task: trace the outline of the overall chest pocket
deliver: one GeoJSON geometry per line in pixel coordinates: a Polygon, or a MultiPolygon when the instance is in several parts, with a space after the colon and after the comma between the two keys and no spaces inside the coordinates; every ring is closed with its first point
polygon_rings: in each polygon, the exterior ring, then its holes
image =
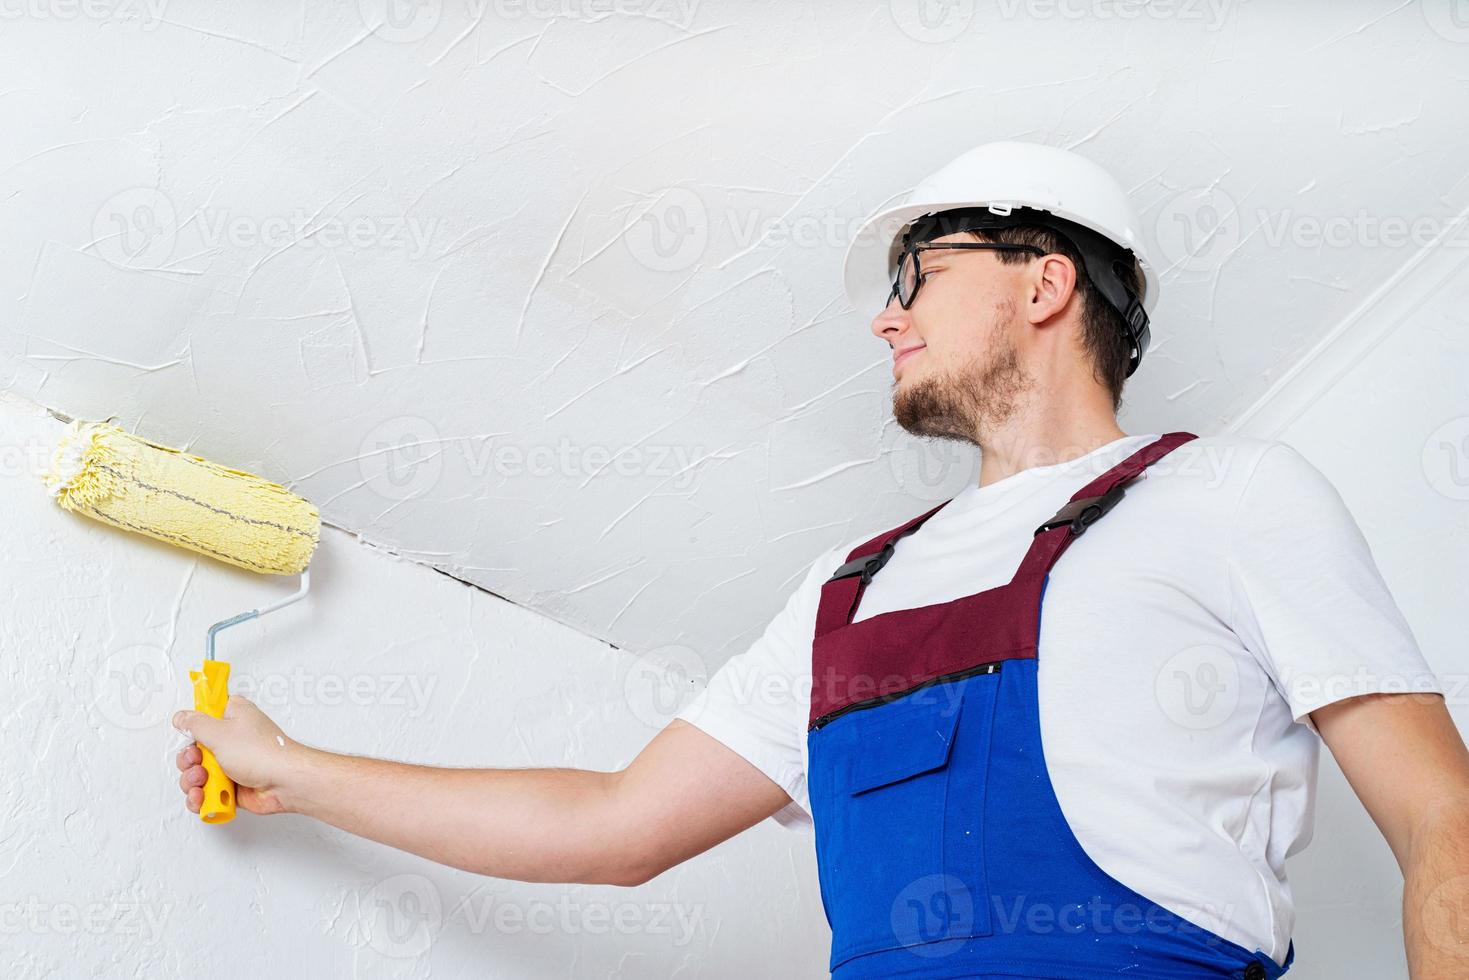
{"type": "Polygon", "coordinates": [[[997,672],[921,689],[891,702],[851,711],[808,733],[808,788],[812,805],[821,894],[833,937],[831,970],[856,955],[907,946],[919,955],[940,955],[955,940],[991,934],[983,843],[984,785],[999,677],[997,672]]]}

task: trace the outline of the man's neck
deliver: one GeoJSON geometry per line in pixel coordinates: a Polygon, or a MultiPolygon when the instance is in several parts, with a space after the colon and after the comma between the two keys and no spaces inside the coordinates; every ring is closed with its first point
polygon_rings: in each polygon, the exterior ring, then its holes
{"type": "Polygon", "coordinates": [[[1115,417],[1107,412],[1105,416],[1078,414],[1062,417],[1055,413],[1042,417],[1022,417],[1018,414],[980,440],[982,454],[979,486],[983,487],[1029,468],[1056,464],[1079,458],[1102,446],[1128,435],[1117,424],[1115,417]]]}

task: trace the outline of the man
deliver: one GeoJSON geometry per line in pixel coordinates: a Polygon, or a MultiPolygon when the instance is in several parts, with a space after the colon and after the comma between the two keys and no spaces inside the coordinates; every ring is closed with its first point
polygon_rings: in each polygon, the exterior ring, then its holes
{"type": "MultiPolygon", "coordinates": [[[[833,933],[831,967],[836,977],[1277,978],[1293,963],[1292,909],[1283,861],[1308,840],[1319,742],[1325,740],[1391,847],[1405,876],[1404,935],[1414,980],[1466,975],[1469,928],[1454,913],[1469,871],[1469,753],[1354,521],[1327,480],[1288,445],[1241,438],[1123,433],[1115,419],[1123,385],[1146,354],[1159,284],[1123,188],[1083,157],[1043,146],[1003,142],[970,150],[871,221],[847,254],[847,293],[893,352],[894,416],[912,434],[973,442],[983,451],[978,484],[894,530],[826,552],[766,631],[622,771],[437,769],[334,754],[294,743],[248,701],[233,697],[223,720],[181,711],[174,724],[211,747],[253,813],[295,812],[459,868],[513,880],[639,884],[768,817],[814,821],[821,891],[833,933]]],[[[178,757],[189,808],[197,811],[204,774],[195,745],[178,757]]]]}

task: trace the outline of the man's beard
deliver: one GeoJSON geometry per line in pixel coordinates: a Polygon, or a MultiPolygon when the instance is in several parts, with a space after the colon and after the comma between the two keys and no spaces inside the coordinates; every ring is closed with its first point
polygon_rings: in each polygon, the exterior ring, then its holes
{"type": "Polygon", "coordinates": [[[902,428],[914,436],[957,440],[977,444],[981,432],[992,431],[1012,416],[1019,406],[1019,397],[1033,385],[1033,379],[1023,371],[1015,348],[1003,326],[1004,318],[999,315],[991,332],[987,358],[984,362],[977,357],[953,371],[936,377],[927,377],[894,393],[894,418],[902,428]]]}

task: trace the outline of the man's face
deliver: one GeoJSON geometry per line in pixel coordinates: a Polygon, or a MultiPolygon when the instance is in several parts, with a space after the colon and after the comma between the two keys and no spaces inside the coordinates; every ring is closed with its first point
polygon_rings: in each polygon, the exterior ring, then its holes
{"type": "MultiPolygon", "coordinates": [[[[894,417],[910,434],[977,442],[980,434],[1008,418],[1015,410],[1018,398],[1034,382],[1022,369],[1015,339],[1023,323],[1017,312],[1026,294],[1029,263],[1001,264],[993,251],[927,249],[919,253],[922,281],[910,310],[904,310],[895,296],[871,324],[872,332],[894,349],[894,417]]],[[[937,237],[934,242],[975,242],[973,236],[963,232],[937,237]]]]}

